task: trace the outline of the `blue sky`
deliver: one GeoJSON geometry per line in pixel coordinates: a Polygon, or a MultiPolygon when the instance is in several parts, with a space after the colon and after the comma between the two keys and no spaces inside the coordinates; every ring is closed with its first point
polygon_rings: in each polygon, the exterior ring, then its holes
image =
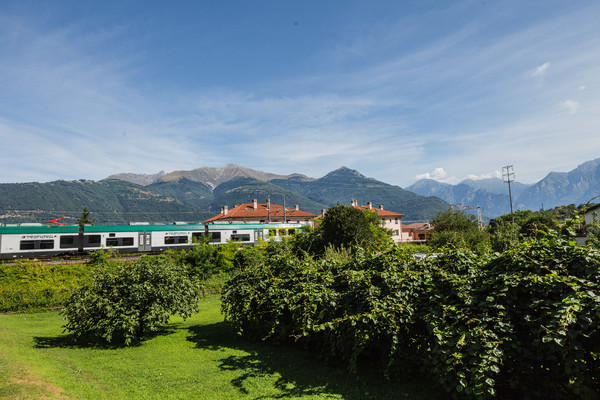
{"type": "Polygon", "coordinates": [[[138,1],[3,1],[0,10],[0,173],[1,183],[103,178],[119,172],[152,173],[235,163],[254,169],[283,174],[299,173],[318,178],[343,165],[375,178],[404,188],[423,176],[453,182],[466,178],[498,176],[503,166],[512,164],[518,181],[533,183],[552,171],[569,171],[583,162],[600,157],[600,2],[594,1],[303,1],[138,1]]]}

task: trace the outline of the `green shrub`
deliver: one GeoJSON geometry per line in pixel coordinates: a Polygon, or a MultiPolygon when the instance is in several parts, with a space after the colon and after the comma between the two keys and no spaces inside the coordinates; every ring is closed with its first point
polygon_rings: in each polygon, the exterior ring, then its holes
{"type": "Polygon", "coordinates": [[[200,280],[204,280],[216,273],[226,273],[232,271],[234,267],[234,258],[240,244],[236,242],[229,242],[220,246],[211,245],[205,242],[201,242],[196,244],[193,248],[180,251],[177,257],[177,262],[185,266],[190,276],[200,280]]]}
{"type": "Polygon", "coordinates": [[[0,312],[32,310],[46,308],[60,307],[65,303],[72,289],[89,281],[91,274],[90,267],[83,264],[57,265],[48,265],[33,261],[24,260],[13,263],[0,263],[0,312]]]}
{"type": "Polygon", "coordinates": [[[177,314],[185,318],[197,311],[198,289],[189,278],[184,269],[166,256],[142,256],[139,260],[122,264],[111,264],[96,270],[89,285],[80,287],[70,296],[62,313],[66,319],[65,330],[72,332],[77,337],[91,335],[109,342],[114,340],[128,345],[150,333],[155,332],[167,323],[171,314],[177,314]]]}
{"type": "Polygon", "coordinates": [[[222,305],[227,320],[247,337],[279,341],[296,340],[332,359],[344,360],[354,372],[366,357],[384,364],[383,373],[393,373],[394,369],[419,366],[456,398],[572,398],[595,399],[600,395],[600,253],[588,247],[579,247],[565,239],[550,235],[530,243],[523,244],[500,255],[479,256],[469,251],[450,249],[422,261],[416,260],[399,246],[379,253],[356,251],[350,263],[272,253],[264,263],[240,272],[227,283],[222,305]]]}

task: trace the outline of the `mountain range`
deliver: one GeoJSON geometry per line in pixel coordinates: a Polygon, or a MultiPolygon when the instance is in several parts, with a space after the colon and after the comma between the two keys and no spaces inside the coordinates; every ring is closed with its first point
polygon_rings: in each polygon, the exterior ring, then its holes
{"type": "MultiPolygon", "coordinates": [[[[600,194],[600,158],[585,162],[570,172],[552,172],[535,184],[525,184],[513,181],[511,185],[511,191],[514,210],[525,209],[536,211],[542,209],[547,209],[562,205],[587,203],[600,194]]],[[[510,212],[510,201],[508,184],[499,178],[492,178],[479,180],[465,180],[455,185],[428,179],[421,179],[405,189],[424,196],[436,196],[454,205],[481,205],[483,215],[493,218],[510,212]]]]}
{"type": "MultiPolygon", "coordinates": [[[[124,173],[110,176],[100,181],[86,180],[0,184],[0,223],[37,222],[63,217],[67,223],[73,223],[86,206],[97,223],[124,223],[136,221],[160,222],[179,221],[200,222],[213,216],[225,205],[230,207],[257,199],[263,203],[268,196],[274,204],[299,205],[300,209],[317,214],[322,210],[337,204],[349,204],[353,198],[361,205],[371,201],[375,207],[383,205],[384,209],[405,214],[404,223],[430,220],[437,212],[447,210],[451,205],[480,205],[483,215],[491,218],[511,212],[507,185],[501,179],[465,180],[455,185],[427,179],[420,180],[405,189],[366,177],[357,171],[344,166],[317,179],[300,174],[281,175],[254,170],[235,164],[229,164],[222,167],[203,167],[188,171],[160,172],[153,174],[140,174],[124,173]]],[[[563,205],[586,203],[600,194],[600,158],[581,164],[571,172],[552,172],[539,182],[529,185],[511,181],[513,208],[535,210],[563,205]]]]}
{"type": "Polygon", "coordinates": [[[353,198],[361,204],[373,203],[377,207],[382,204],[385,209],[405,214],[404,221],[426,221],[438,212],[448,209],[448,203],[436,197],[421,196],[396,186],[365,177],[357,171],[342,167],[318,179],[299,174],[283,175],[252,170],[233,163],[220,168],[204,167],[189,171],[161,172],[149,175],[125,173],[110,176],[98,182],[85,180],[36,183],[0,184],[0,223],[41,222],[61,217],[72,224],[86,206],[90,211],[90,217],[98,223],[123,223],[135,221],[161,222],[178,221],[200,222],[220,212],[221,208],[226,205],[230,207],[257,199],[262,203],[269,197],[274,204],[298,205],[302,210],[318,214],[322,210],[337,204],[349,204],[353,198]]]}

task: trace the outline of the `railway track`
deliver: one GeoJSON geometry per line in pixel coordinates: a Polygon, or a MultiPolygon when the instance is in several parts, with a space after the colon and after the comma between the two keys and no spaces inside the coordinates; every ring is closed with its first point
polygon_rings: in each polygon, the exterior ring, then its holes
{"type": "MultiPolygon", "coordinates": [[[[70,258],[56,259],[55,257],[50,259],[38,258],[24,258],[9,260],[4,260],[0,262],[0,265],[5,264],[15,264],[21,262],[25,262],[29,261],[39,263],[45,265],[58,265],[81,264],[89,263],[91,259],[89,257],[81,258],[70,258]]],[[[113,262],[118,261],[134,261],[140,258],[142,256],[138,254],[134,255],[124,255],[113,257],[108,258],[108,260],[113,262]]]]}

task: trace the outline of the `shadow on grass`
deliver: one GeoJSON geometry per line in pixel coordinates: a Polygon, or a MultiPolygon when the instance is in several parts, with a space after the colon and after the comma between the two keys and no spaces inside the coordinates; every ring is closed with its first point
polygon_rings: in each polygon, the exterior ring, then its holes
{"type": "Polygon", "coordinates": [[[127,347],[135,347],[139,346],[145,341],[153,338],[159,336],[172,334],[179,329],[178,324],[170,324],[144,336],[143,338],[132,341],[129,345],[125,345],[123,338],[117,333],[111,342],[108,342],[99,335],[92,333],[78,337],[73,334],[65,334],[57,336],[37,336],[33,337],[35,348],[86,348],[109,349],[115,349],[127,347]]]}
{"type": "Polygon", "coordinates": [[[196,344],[197,348],[218,351],[226,351],[230,354],[232,349],[242,351],[243,355],[228,355],[220,360],[219,368],[224,371],[237,372],[238,376],[231,380],[231,385],[242,394],[252,396],[252,388],[261,379],[274,380],[275,395],[254,397],[255,399],[270,398],[297,398],[302,396],[319,395],[323,397],[341,397],[348,400],[371,399],[447,399],[446,393],[436,389],[426,377],[411,373],[397,374],[390,380],[384,379],[382,372],[363,367],[358,376],[350,375],[345,366],[330,365],[319,359],[319,355],[299,346],[290,345],[275,345],[262,342],[258,343],[245,340],[236,334],[226,321],[209,325],[197,325],[189,328],[190,334],[187,339],[196,344]]]}

